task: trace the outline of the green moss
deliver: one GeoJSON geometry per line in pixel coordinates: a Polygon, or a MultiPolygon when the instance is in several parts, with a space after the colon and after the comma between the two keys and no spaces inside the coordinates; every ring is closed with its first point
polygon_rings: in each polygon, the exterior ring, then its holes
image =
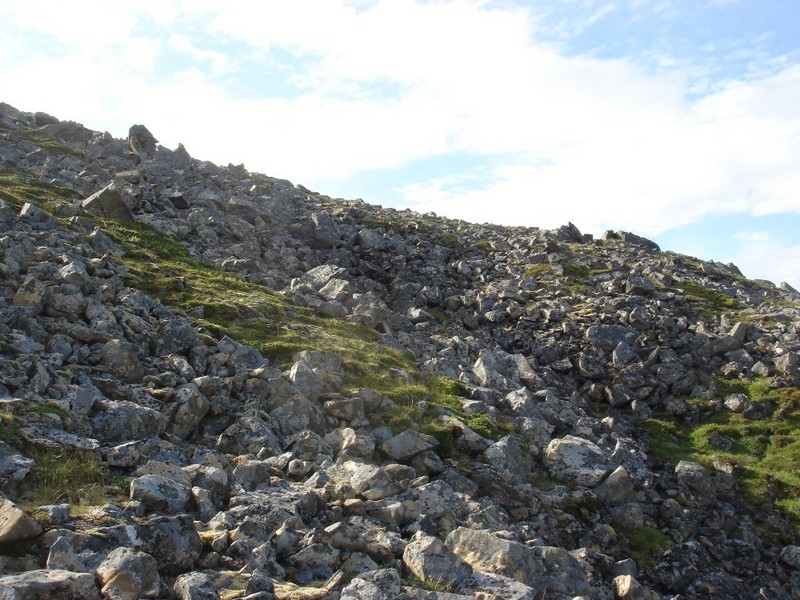
{"type": "Polygon", "coordinates": [[[492,253],[497,251],[497,249],[491,241],[483,239],[476,239],[473,246],[487,253],[492,253]]]}
{"type": "Polygon", "coordinates": [[[26,442],[21,432],[20,426],[16,417],[10,409],[5,409],[0,412],[0,440],[19,450],[23,450],[26,446],[26,442]]]}
{"type": "Polygon", "coordinates": [[[430,420],[423,425],[421,431],[426,434],[430,435],[437,439],[439,445],[437,449],[440,454],[445,457],[449,457],[453,456],[455,448],[455,443],[460,435],[461,431],[457,426],[445,424],[440,421],[434,420],[430,420]]]}
{"type": "Polygon", "coordinates": [[[673,545],[672,541],[667,535],[652,527],[644,526],[630,529],[621,528],[622,537],[620,541],[620,545],[624,552],[635,560],[639,569],[648,570],[653,568],[659,556],[673,545]]]}
{"type": "Polygon", "coordinates": [[[85,153],[78,148],[68,145],[38,129],[26,129],[19,132],[19,137],[36,145],[54,155],[70,155],[85,158],[85,153]]]}
{"type": "Polygon", "coordinates": [[[553,274],[553,266],[549,263],[543,263],[531,265],[525,268],[523,272],[524,276],[535,279],[544,276],[553,274]]]}
{"type": "Polygon", "coordinates": [[[588,278],[590,274],[589,269],[585,266],[572,263],[568,263],[563,266],[563,272],[565,276],[572,277],[576,279],[582,280],[588,278]]]}
{"type": "Polygon", "coordinates": [[[51,402],[45,403],[46,404],[28,406],[26,410],[28,413],[51,414],[57,415],[63,420],[68,419],[68,413],[64,409],[51,402]]]}
{"type": "Polygon", "coordinates": [[[21,500],[24,505],[33,507],[41,505],[67,502],[77,505],[102,505],[112,498],[116,500],[123,499],[127,492],[127,480],[110,472],[92,453],[72,450],[44,448],[36,448],[28,450],[27,455],[35,461],[34,467],[26,480],[21,500]]]}
{"type": "Polygon", "coordinates": [[[460,241],[458,237],[454,235],[447,234],[443,234],[439,239],[439,243],[443,246],[453,249],[458,247],[460,245],[460,241]]]}
{"type": "Polygon", "coordinates": [[[480,435],[488,439],[497,440],[504,436],[514,432],[514,425],[509,421],[500,421],[493,419],[484,413],[477,414],[468,416],[465,421],[468,427],[480,435]]]}
{"type": "Polygon", "coordinates": [[[685,298],[687,302],[694,305],[701,310],[715,314],[721,313],[725,311],[736,311],[741,310],[745,307],[739,302],[733,298],[719,291],[708,288],[700,284],[690,281],[684,281],[680,285],[684,292],[685,298]]]}
{"type": "Polygon", "coordinates": [[[75,191],[65,187],[56,185],[40,180],[37,174],[14,169],[1,169],[0,174],[0,190],[4,199],[8,201],[11,206],[18,210],[27,202],[34,204],[51,212],[56,205],[74,201],[78,196],[75,191]]]}
{"type": "Polygon", "coordinates": [[[428,313],[432,315],[436,319],[437,323],[445,323],[450,320],[448,316],[442,309],[435,307],[430,307],[426,309],[428,313]]]}
{"type": "Polygon", "coordinates": [[[643,421],[642,426],[648,434],[652,454],[671,461],[690,460],[712,468],[716,461],[734,465],[736,471],[746,493],[757,503],[772,502],[785,509],[796,524],[800,524],[800,506],[796,500],[800,494],[800,440],[796,433],[800,427],[800,388],[770,389],[765,379],[749,383],[743,382],[727,383],[717,389],[724,395],[735,392],[747,394],[758,410],[764,413],[760,419],[751,420],[740,414],[725,410],[715,413],[707,421],[689,425],[670,418],[659,418],[643,421]],[[728,442],[721,449],[718,441],[723,438],[728,442]]]}

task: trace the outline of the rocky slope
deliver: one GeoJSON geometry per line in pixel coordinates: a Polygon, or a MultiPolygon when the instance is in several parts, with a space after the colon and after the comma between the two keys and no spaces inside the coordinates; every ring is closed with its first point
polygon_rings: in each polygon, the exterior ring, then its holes
{"type": "MultiPolygon", "coordinates": [[[[628,232],[608,232],[598,241],[568,225],[553,231],[472,224],[327,197],[235,165],[220,167],[162,147],[144,126],[132,126],[128,141],[0,103],[0,486],[0,596],[10,598],[426,598],[800,598],[800,545],[789,515],[800,481],[730,458],[747,441],[719,425],[706,438],[713,453],[690,461],[658,451],[655,437],[669,425],[674,435],[659,439],[679,448],[684,429],[729,417],[742,424],[793,424],[800,410],[800,296],[789,286],[745,279],[735,267],[674,254],[628,232]],[[750,484],[756,480],[769,489],[756,497],[750,484]]],[[[792,448],[797,437],[762,431],[761,447],[792,448]]]]}

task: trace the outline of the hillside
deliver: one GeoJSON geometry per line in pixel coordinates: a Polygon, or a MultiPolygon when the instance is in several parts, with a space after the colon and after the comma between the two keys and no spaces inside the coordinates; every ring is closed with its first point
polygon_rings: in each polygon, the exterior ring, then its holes
{"type": "Polygon", "coordinates": [[[777,598],[800,598],[800,439],[800,295],[789,286],[745,279],[736,267],[674,254],[631,232],[611,231],[594,240],[569,224],[556,230],[480,225],[333,198],[234,165],[218,166],[160,146],[144,125],[133,126],[127,141],[40,113],[27,113],[0,103],[0,490],[0,598],[360,599],[777,598]]]}

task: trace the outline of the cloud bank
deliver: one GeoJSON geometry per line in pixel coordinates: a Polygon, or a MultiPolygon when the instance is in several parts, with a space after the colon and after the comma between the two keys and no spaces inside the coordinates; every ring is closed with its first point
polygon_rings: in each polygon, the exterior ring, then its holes
{"type": "MultiPolygon", "coordinates": [[[[68,3],[32,1],[0,7],[0,30],[7,41],[0,52],[0,84],[7,95],[4,100],[28,110],[47,110],[123,137],[132,121],[145,123],[167,147],[182,141],[194,156],[223,163],[234,162],[335,195],[349,178],[436,160],[439,171],[395,183],[387,192],[393,203],[473,221],[553,227],[572,220],[583,230],[626,229],[653,236],[716,214],[757,215],[800,212],[800,65],[785,56],[735,78],[715,80],[698,65],[692,70],[669,69],[669,56],[660,59],[665,68],[655,70],[634,56],[601,57],[591,52],[568,52],[562,38],[574,33],[549,30],[546,15],[524,4],[470,0],[419,3],[411,0],[258,2],[243,0],[167,0],[118,3],[83,1],[68,3]]],[[[616,10],[614,3],[588,2],[570,29],[586,29],[616,10]]]]}

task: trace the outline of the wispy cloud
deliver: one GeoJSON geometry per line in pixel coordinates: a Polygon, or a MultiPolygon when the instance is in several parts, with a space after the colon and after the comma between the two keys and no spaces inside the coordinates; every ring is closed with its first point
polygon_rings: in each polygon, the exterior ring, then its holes
{"type": "Polygon", "coordinates": [[[481,221],[552,226],[571,220],[588,232],[621,227],[650,235],[720,212],[761,214],[800,210],[796,193],[800,184],[800,68],[791,55],[770,56],[741,42],[742,59],[760,67],[721,81],[716,65],[691,64],[656,46],[615,58],[566,48],[565,40],[613,19],[631,20],[644,15],[675,20],[690,4],[592,1],[541,4],[545,12],[534,12],[530,5],[467,0],[421,3],[410,0],[259,2],[243,0],[147,0],[133,4],[90,1],[70,3],[33,1],[0,7],[0,32],[13,41],[0,56],[0,83],[8,101],[26,109],[42,109],[123,135],[132,122],[144,122],[166,146],[183,142],[195,156],[222,162],[236,162],[313,187],[324,181],[326,193],[336,194],[337,180],[380,169],[395,169],[430,157],[454,159],[451,169],[398,186],[400,201],[424,210],[481,221]],[[485,155],[487,166],[461,172],[457,158],[462,155],[485,155]],[[51,39],[55,52],[23,37],[51,39]],[[230,85],[243,74],[255,81],[230,85]],[[561,33],[552,33],[553,22],[563,24],[561,33]]]}

